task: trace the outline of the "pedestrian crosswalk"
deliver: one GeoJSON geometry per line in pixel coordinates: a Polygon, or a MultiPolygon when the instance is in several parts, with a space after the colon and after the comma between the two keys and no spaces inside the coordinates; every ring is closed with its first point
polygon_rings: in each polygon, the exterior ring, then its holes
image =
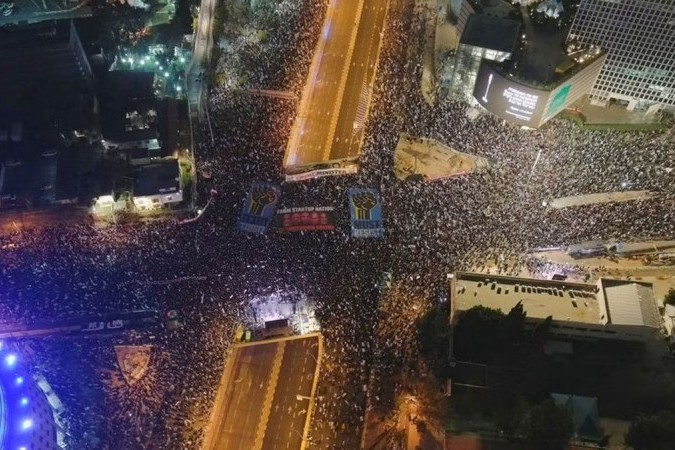
{"type": "Polygon", "coordinates": [[[367,114],[370,92],[370,90],[367,83],[364,81],[361,91],[357,108],[357,111],[354,122],[354,129],[359,130],[364,127],[367,114]]]}

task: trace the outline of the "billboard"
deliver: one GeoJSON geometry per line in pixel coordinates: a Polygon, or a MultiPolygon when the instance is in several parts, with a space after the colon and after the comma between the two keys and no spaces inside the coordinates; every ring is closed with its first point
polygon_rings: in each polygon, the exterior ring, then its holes
{"type": "Polygon", "coordinates": [[[275,221],[276,226],[285,232],[300,231],[331,231],[335,229],[335,212],[333,207],[297,207],[291,208],[279,209],[276,214],[275,221]]]}
{"type": "Polygon", "coordinates": [[[486,109],[497,116],[509,122],[519,125],[537,128],[586,94],[590,92],[606,59],[606,54],[601,54],[591,61],[583,65],[577,65],[570,71],[568,76],[562,78],[548,88],[539,88],[520,83],[507,77],[492,67],[486,60],[482,60],[477,76],[473,92],[474,99],[486,109]]]}
{"type": "Polygon", "coordinates": [[[268,183],[258,182],[254,182],[243,206],[237,226],[239,230],[258,234],[262,234],[266,232],[270,225],[274,216],[277,207],[280,194],[279,188],[275,185],[268,183]]]}
{"type": "Polygon", "coordinates": [[[568,83],[555,90],[555,94],[551,95],[551,100],[546,111],[546,116],[552,116],[556,114],[561,111],[566,104],[572,87],[571,83],[568,83]]]}
{"type": "Polygon", "coordinates": [[[365,188],[350,188],[348,191],[350,216],[351,220],[352,236],[360,238],[382,238],[384,234],[382,215],[382,207],[381,198],[379,192],[373,189],[365,188]]]}
{"type": "Polygon", "coordinates": [[[479,67],[473,94],[474,98],[486,109],[492,113],[512,123],[526,126],[535,127],[539,125],[548,96],[549,92],[542,89],[538,89],[523,85],[507,78],[484,62],[479,67]]]}

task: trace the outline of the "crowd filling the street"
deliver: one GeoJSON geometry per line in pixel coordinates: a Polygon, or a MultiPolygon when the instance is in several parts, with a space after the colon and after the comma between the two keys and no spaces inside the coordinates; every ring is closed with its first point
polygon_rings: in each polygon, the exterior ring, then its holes
{"type": "MultiPolygon", "coordinates": [[[[58,337],[25,341],[30,361],[47,378],[64,405],[67,440],[75,449],[198,449],[234,333],[252,299],[277,293],[299,292],[314,304],[325,340],[325,354],[310,431],[309,448],[358,449],[366,410],[366,390],[372,374],[383,374],[383,353],[403,358],[415,353],[415,320],[447,296],[447,274],[460,270],[495,271],[502,274],[537,273],[547,264],[526,256],[530,249],[596,240],[637,241],[675,236],[672,132],[587,131],[559,118],[539,130],[525,130],[485,113],[473,118],[466,103],[440,98],[433,107],[424,100],[420,87],[424,41],[424,13],[403,1],[392,0],[385,28],[378,71],[357,174],[288,183],[284,181],[283,154],[298,104],[292,99],[262,97],[226,83],[211,87],[208,99],[211,129],[203,122],[196,131],[197,186],[202,206],[213,195],[213,202],[196,221],[173,219],[105,225],[87,224],[22,231],[0,237],[0,323],[31,324],[58,319],[135,310],[179,311],[184,325],[177,330],[143,330],[94,339],[58,337]],[[244,200],[254,180],[280,185],[279,207],[334,206],[336,213],[336,231],[284,233],[273,227],[265,234],[244,233],[235,227],[244,200]],[[393,156],[400,133],[435,139],[458,150],[489,159],[490,167],[482,172],[428,182],[395,178],[393,156]],[[383,239],[351,238],[346,191],[353,186],[376,189],[382,197],[385,234],[383,239]],[[153,346],[147,375],[137,384],[114,383],[110,376],[115,366],[114,344],[153,346]],[[650,190],[657,195],[647,200],[552,209],[546,204],[562,196],[629,190],[650,190]],[[380,307],[378,284],[384,272],[391,273],[396,289],[380,307]]],[[[253,88],[286,90],[300,95],[328,0],[287,1],[279,27],[284,35],[265,37],[275,43],[267,61],[245,57],[222,64],[251,82],[253,88]]]]}

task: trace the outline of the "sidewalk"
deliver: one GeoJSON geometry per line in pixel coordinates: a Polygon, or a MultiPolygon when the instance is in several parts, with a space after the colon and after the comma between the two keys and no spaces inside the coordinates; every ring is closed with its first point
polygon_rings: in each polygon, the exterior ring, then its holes
{"type": "Polygon", "coordinates": [[[35,210],[8,211],[0,213],[0,234],[4,235],[26,230],[31,229],[51,227],[59,225],[74,225],[94,222],[87,208],[75,206],[58,206],[35,210]]]}
{"type": "Polygon", "coordinates": [[[425,45],[423,57],[423,69],[421,83],[421,90],[426,102],[430,105],[434,104],[436,100],[436,85],[437,87],[435,53],[436,41],[435,37],[439,23],[439,17],[437,14],[441,2],[438,0],[417,0],[416,7],[425,18],[425,45]]]}
{"type": "Polygon", "coordinates": [[[624,202],[638,200],[647,200],[655,197],[655,194],[646,190],[639,190],[635,191],[621,191],[598,193],[563,197],[554,199],[549,203],[550,208],[557,209],[594,204],[611,203],[624,202]]]}
{"type": "Polygon", "coordinates": [[[659,121],[655,115],[647,115],[646,113],[634,111],[628,111],[625,107],[618,105],[612,105],[605,107],[591,105],[587,95],[583,97],[572,106],[578,108],[588,124],[637,124],[658,123],[659,121]]]}

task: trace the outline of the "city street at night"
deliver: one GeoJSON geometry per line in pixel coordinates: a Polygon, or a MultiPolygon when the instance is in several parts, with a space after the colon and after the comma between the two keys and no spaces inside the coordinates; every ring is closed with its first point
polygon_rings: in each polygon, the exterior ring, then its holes
{"type": "Polygon", "coordinates": [[[289,141],[285,161],[285,166],[298,166],[358,156],[361,147],[362,131],[368,112],[373,79],[376,69],[383,27],[389,1],[358,0],[355,5],[349,2],[333,0],[329,2],[327,16],[310,68],[310,74],[303,91],[298,112],[289,141]]]}
{"type": "Polygon", "coordinates": [[[221,387],[222,393],[217,394],[212,421],[206,439],[205,448],[219,450],[238,450],[262,448],[301,448],[302,441],[307,439],[305,427],[316,384],[315,375],[318,371],[317,362],[320,358],[318,335],[309,335],[298,339],[288,339],[235,346],[226,366],[221,387]]]}
{"type": "MultiPolygon", "coordinates": [[[[101,450],[355,450],[362,447],[392,450],[449,442],[513,441],[522,450],[548,450],[585,445],[656,450],[675,448],[675,435],[658,448],[641,431],[656,424],[668,437],[675,399],[671,349],[675,349],[675,291],[672,243],[675,238],[675,135],[672,128],[673,86],[648,89],[659,94],[600,92],[604,66],[611,56],[611,40],[586,46],[583,21],[567,10],[559,20],[522,5],[538,21],[521,30],[521,4],[492,4],[489,18],[466,2],[393,0],[206,0],[177,8],[200,26],[155,55],[145,43],[82,45],[75,25],[42,23],[35,43],[31,30],[0,29],[0,41],[11,34],[19,47],[0,46],[0,78],[13,74],[0,88],[0,293],[0,372],[6,397],[14,394],[22,425],[0,443],[2,449],[101,450]],[[571,41],[554,42],[562,63],[550,69],[548,82],[515,79],[531,27],[568,40],[568,29],[580,29],[571,41]],[[425,63],[430,19],[457,32],[457,50],[436,54],[438,83],[430,103],[423,96],[425,63]],[[587,124],[575,105],[599,92],[593,102],[642,116],[640,123],[587,124]],[[289,169],[358,157],[358,172],[303,173],[300,181],[288,182],[289,169]],[[16,357],[44,405],[32,417],[18,389],[16,357]],[[582,404],[594,431],[584,435],[570,412],[582,404]],[[36,107],[47,90],[61,93],[73,103],[36,107]],[[116,92],[101,92],[100,76],[114,70],[116,92]],[[102,222],[86,214],[92,207],[109,208],[112,220],[102,222]],[[514,373],[525,381],[506,383],[502,378],[514,373]]],[[[651,20],[675,20],[675,5],[669,0],[651,20]]],[[[142,20],[124,35],[151,32],[142,20]]],[[[648,86],[673,81],[665,71],[648,86]]],[[[661,73],[642,65],[633,75],[661,73]]]]}

